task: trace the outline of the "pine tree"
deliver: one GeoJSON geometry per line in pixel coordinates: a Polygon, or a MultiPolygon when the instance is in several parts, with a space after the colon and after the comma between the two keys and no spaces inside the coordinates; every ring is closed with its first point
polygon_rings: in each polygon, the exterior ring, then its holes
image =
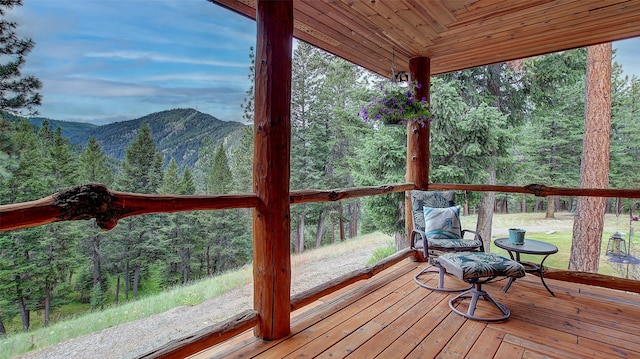
{"type": "Polygon", "coordinates": [[[26,63],[26,57],[36,44],[31,39],[19,37],[16,31],[17,23],[9,21],[5,18],[6,12],[16,6],[22,6],[22,0],[5,0],[0,3],[0,15],[2,18],[0,21],[0,51],[3,55],[4,64],[0,64],[0,109],[14,113],[21,114],[23,109],[27,109],[26,114],[36,114],[34,107],[41,105],[41,95],[37,92],[42,86],[41,82],[34,76],[23,76],[21,72],[21,67],[26,63]]]}
{"type": "MultiPolygon", "coordinates": [[[[158,259],[163,250],[162,243],[156,240],[155,231],[160,225],[157,221],[158,216],[150,215],[126,218],[118,229],[118,243],[113,244],[118,248],[110,253],[123,261],[126,296],[128,300],[129,288],[133,289],[133,297],[137,300],[138,288],[143,270],[147,269],[149,265],[158,259]]],[[[122,173],[117,182],[120,189],[125,191],[150,194],[157,193],[162,180],[162,155],[156,151],[156,145],[151,135],[151,130],[148,124],[143,123],[136,137],[125,150],[125,160],[122,166],[122,173]]]]}
{"type": "MultiPolygon", "coordinates": [[[[91,293],[92,305],[103,307],[105,301],[106,281],[104,266],[104,258],[101,247],[102,241],[111,234],[101,230],[94,222],[90,229],[85,226],[84,235],[84,240],[80,248],[85,248],[85,255],[90,258],[92,277],[93,279],[91,293]]],[[[86,147],[81,154],[79,158],[79,177],[81,183],[101,183],[108,187],[113,183],[113,175],[107,165],[107,157],[94,136],[91,136],[86,147]]]]}
{"type": "Polygon", "coordinates": [[[79,168],[80,178],[82,183],[91,183],[89,182],[101,183],[107,186],[111,186],[113,179],[113,175],[107,164],[107,157],[94,136],[91,136],[84,151],[81,154],[79,160],[79,168]]]}
{"type": "MultiPolygon", "coordinates": [[[[611,42],[588,47],[587,54],[586,98],[584,128],[583,152],[581,161],[580,182],[580,188],[608,188],[609,182],[609,174],[611,115],[611,70],[612,48],[611,42]]],[[[573,229],[571,252],[569,260],[569,270],[597,273],[599,264],[602,238],[604,227],[604,219],[607,199],[600,197],[578,197],[573,229]]]]}
{"type": "MultiPolygon", "coordinates": [[[[206,273],[209,275],[245,264],[250,259],[251,245],[251,237],[246,225],[246,211],[240,210],[218,210],[206,212],[201,221],[207,232],[206,237],[208,241],[205,246],[203,253],[203,259],[206,264],[206,273]]],[[[225,194],[231,189],[233,184],[226,154],[221,144],[216,151],[209,176],[209,194],[225,194]]]]}

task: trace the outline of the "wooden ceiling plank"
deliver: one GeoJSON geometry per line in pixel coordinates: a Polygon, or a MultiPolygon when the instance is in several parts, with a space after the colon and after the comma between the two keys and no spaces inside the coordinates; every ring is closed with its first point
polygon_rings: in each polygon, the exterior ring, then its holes
{"type": "Polygon", "coordinates": [[[447,27],[442,22],[438,21],[436,17],[432,16],[431,12],[426,8],[425,9],[424,3],[418,0],[402,0],[406,6],[413,9],[413,16],[417,17],[422,20],[419,21],[420,26],[418,30],[422,33],[426,33],[427,37],[432,39],[438,37],[440,32],[447,30],[447,27]]]}
{"type": "MultiPolygon", "coordinates": [[[[462,0],[442,1],[400,0],[389,1],[379,0],[374,5],[368,0],[297,0],[294,4],[297,37],[347,60],[387,77],[391,70],[391,65],[395,52],[395,63],[404,65],[411,56],[429,56],[432,60],[431,65],[433,73],[441,73],[468,67],[504,61],[625,38],[640,36],[640,0],[551,0],[462,0]]],[[[250,18],[255,17],[254,0],[210,0],[250,18]]]]}
{"type": "MultiPolygon", "coordinates": [[[[613,28],[608,31],[593,32],[592,35],[582,36],[582,40],[580,44],[576,45],[575,36],[567,35],[555,38],[553,45],[542,41],[530,42],[525,43],[517,50],[509,53],[512,60],[521,58],[530,57],[531,52],[543,54],[557,51],[555,47],[559,45],[568,49],[589,46],[601,42],[603,36],[608,38],[610,42],[620,38],[621,28],[613,28]]],[[[432,68],[436,67],[434,74],[444,73],[459,70],[469,66],[475,67],[486,63],[509,61],[507,60],[500,60],[507,57],[499,51],[499,48],[491,47],[487,47],[486,52],[465,56],[465,54],[460,52],[440,55],[432,59],[432,68]]],[[[628,30],[636,30],[636,36],[640,36],[640,21],[636,21],[632,23],[627,23],[628,30]]],[[[582,33],[580,30],[576,33],[582,33]]]]}
{"type": "Polygon", "coordinates": [[[363,52],[370,51],[376,54],[380,54],[388,58],[392,55],[390,49],[384,47],[374,38],[363,36],[362,33],[368,33],[366,29],[354,22],[349,23],[342,14],[337,14],[336,11],[328,7],[321,2],[316,1],[303,2],[305,6],[300,6],[297,14],[299,19],[310,24],[315,27],[320,27],[325,26],[327,29],[327,33],[333,37],[339,37],[344,33],[352,33],[350,39],[361,48],[363,52]]]}
{"type": "Polygon", "coordinates": [[[578,17],[584,17],[588,16],[588,11],[593,8],[594,1],[582,0],[577,5],[572,1],[567,1],[564,5],[560,5],[556,7],[551,11],[543,6],[533,7],[522,9],[518,12],[497,17],[490,17],[474,23],[469,23],[465,26],[452,25],[451,29],[442,35],[442,37],[451,36],[455,36],[459,38],[461,34],[466,33],[470,35],[481,33],[483,34],[498,31],[502,28],[509,28],[513,29],[524,28],[532,24],[544,24],[554,18],[563,17],[568,14],[572,14],[578,17]]]}
{"type": "Polygon", "coordinates": [[[420,51],[421,47],[411,40],[410,40],[408,36],[393,23],[388,20],[388,14],[383,15],[379,11],[387,7],[382,6],[378,8],[372,8],[369,2],[363,1],[351,1],[350,7],[364,17],[375,26],[383,28],[382,34],[389,39],[389,41],[396,50],[400,51],[404,51],[410,54],[420,51]]]}
{"type": "Polygon", "coordinates": [[[468,1],[427,1],[417,0],[416,6],[420,6],[424,11],[426,11],[440,23],[444,26],[453,22],[457,21],[457,17],[452,13],[451,5],[458,4],[463,8],[468,1]]]}
{"type": "Polygon", "coordinates": [[[377,10],[391,24],[401,33],[411,37],[415,42],[424,46],[432,45],[430,38],[418,30],[416,25],[421,22],[417,17],[413,8],[406,3],[399,1],[392,2],[397,7],[391,8],[384,2],[380,1],[375,3],[369,3],[371,7],[377,10]],[[414,19],[413,23],[409,22],[409,19],[414,19]]]}
{"type": "MultiPolygon", "coordinates": [[[[557,2],[557,0],[536,0],[518,1],[520,2],[499,0],[500,1],[479,1],[468,7],[467,8],[467,12],[459,14],[457,18],[456,26],[465,26],[470,23],[475,23],[484,21],[487,18],[493,18],[514,13],[519,13],[527,9],[547,5],[551,2],[557,2]]],[[[575,0],[567,0],[572,2],[575,0]]]]}
{"type": "MultiPolygon", "coordinates": [[[[467,8],[478,2],[478,0],[467,0],[463,1],[462,0],[458,1],[443,1],[439,3],[454,15],[454,17],[469,10],[467,8]]],[[[501,0],[492,0],[495,1],[503,1],[501,0]]]]}
{"type": "MultiPolygon", "coordinates": [[[[480,31],[477,29],[466,34],[457,34],[452,40],[447,36],[440,39],[434,44],[433,53],[448,53],[467,49],[476,46],[480,43],[488,45],[505,41],[510,41],[516,39],[544,36],[552,36],[553,32],[557,30],[563,30],[570,31],[569,27],[586,25],[584,12],[577,13],[561,12],[557,12],[555,16],[544,19],[536,18],[538,22],[534,23],[530,20],[522,22],[520,27],[504,25],[502,26],[495,25],[493,31],[480,31]]],[[[610,10],[611,13],[605,17],[607,21],[615,21],[621,17],[615,10],[610,10]]],[[[640,11],[640,3],[637,3],[635,7],[640,11]]]]}

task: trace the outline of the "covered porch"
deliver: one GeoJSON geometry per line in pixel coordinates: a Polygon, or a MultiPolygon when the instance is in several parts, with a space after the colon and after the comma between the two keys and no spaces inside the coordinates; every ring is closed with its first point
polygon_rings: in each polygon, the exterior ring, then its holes
{"type": "MultiPolygon", "coordinates": [[[[451,311],[447,303],[451,295],[429,291],[415,285],[412,277],[425,263],[408,260],[416,253],[408,248],[387,261],[336,280],[303,295],[291,297],[290,230],[290,204],[320,202],[414,190],[455,190],[586,196],[640,198],[640,189],[558,188],[537,185],[523,187],[476,184],[441,184],[429,182],[429,126],[407,125],[407,169],[405,182],[365,188],[289,190],[291,55],[293,35],[386,77],[397,70],[406,70],[414,80],[427,85],[431,75],[636,36],[640,36],[640,1],[473,1],[264,1],[216,0],[223,6],[258,20],[256,63],[253,193],[215,196],[163,196],[120,193],[98,186],[71,190],[31,203],[2,206],[0,231],[24,228],[65,220],[96,218],[103,229],[112,229],[120,218],[148,213],[165,213],[205,209],[254,208],[254,308],[216,326],[164,346],[144,357],[182,357],[198,353],[194,357],[283,357],[287,356],[376,357],[530,357],[640,357],[640,302],[635,294],[566,281],[595,283],[638,292],[640,287],[635,281],[620,282],[604,276],[573,278],[565,271],[558,274],[564,281],[547,280],[557,297],[551,297],[534,275],[518,280],[506,294],[501,292],[504,281],[486,285],[486,289],[513,312],[506,323],[488,324],[467,320],[451,311]]],[[[429,86],[423,86],[420,96],[429,97],[429,86]]],[[[409,215],[406,226],[412,228],[409,215]]]]}
{"type": "Polygon", "coordinates": [[[426,264],[405,259],[371,279],[353,284],[334,293],[320,298],[310,305],[292,313],[291,334],[279,340],[265,341],[255,337],[250,330],[226,342],[196,354],[191,358],[278,358],[301,357],[336,358],[348,357],[359,358],[430,358],[434,357],[483,358],[631,358],[640,356],[640,299],[638,295],[598,287],[555,280],[547,281],[557,296],[552,297],[543,287],[538,277],[530,274],[516,281],[506,294],[501,291],[506,281],[494,282],[482,287],[511,310],[511,318],[503,323],[486,323],[469,320],[451,311],[447,302],[454,294],[431,291],[417,286],[413,280],[413,275],[426,264]]]}

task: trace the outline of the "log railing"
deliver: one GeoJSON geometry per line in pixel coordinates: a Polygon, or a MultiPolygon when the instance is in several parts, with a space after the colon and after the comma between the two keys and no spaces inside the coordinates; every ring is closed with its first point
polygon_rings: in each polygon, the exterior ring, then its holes
{"type": "MultiPolygon", "coordinates": [[[[75,220],[83,220],[95,218],[98,225],[105,230],[114,228],[119,219],[131,216],[155,213],[169,213],[199,210],[218,210],[238,208],[255,208],[259,201],[255,194],[236,194],[209,196],[203,195],[161,195],[141,194],[113,191],[100,184],[87,184],[66,189],[47,197],[34,201],[14,204],[0,205],[0,232],[32,227],[60,221],[75,220]]],[[[529,194],[539,196],[581,196],[631,198],[640,198],[640,189],[604,189],[551,187],[535,184],[523,186],[513,186],[431,183],[426,190],[461,190],[477,192],[503,192],[529,194]]],[[[417,189],[413,183],[396,183],[387,185],[324,190],[299,190],[290,192],[290,204],[319,202],[327,202],[392,193],[401,192],[417,189]]]]}

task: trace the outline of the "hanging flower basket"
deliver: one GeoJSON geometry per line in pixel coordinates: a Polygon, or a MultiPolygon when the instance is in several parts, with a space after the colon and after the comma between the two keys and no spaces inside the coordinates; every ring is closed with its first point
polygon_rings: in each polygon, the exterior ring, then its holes
{"type": "Polygon", "coordinates": [[[381,86],[379,95],[374,96],[366,105],[362,106],[358,116],[368,123],[380,123],[386,125],[405,125],[410,122],[417,122],[423,127],[432,120],[432,116],[429,105],[426,98],[418,99],[414,97],[414,89],[421,88],[421,84],[417,84],[412,87],[401,87],[397,85],[393,85],[381,86]]]}

